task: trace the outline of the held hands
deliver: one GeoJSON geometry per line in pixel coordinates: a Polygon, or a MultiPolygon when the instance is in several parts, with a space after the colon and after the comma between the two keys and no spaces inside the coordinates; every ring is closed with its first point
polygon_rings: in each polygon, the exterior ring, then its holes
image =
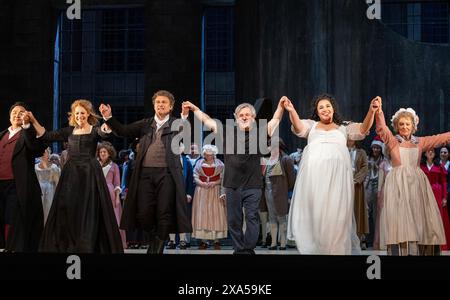
{"type": "Polygon", "coordinates": [[[189,115],[189,111],[193,111],[194,112],[200,109],[189,101],[186,101],[182,103],[182,115],[186,116],[189,115]]]}
{"type": "Polygon", "coordinates": [[[28,125],[30,122],[30,118],[28,114],[28,112],[26,112],[21,115],[22,125],[28,125]]]}
{"type": "Polygon", "coordinates": [[[376,113],[381,113],[382,111],[382,98],[378,96],[372,100],[370,106],[370,111],[375,114],[376,113]]]}
{"type": "Polygon", "coordinates": [[[284,97],[281,98],[280,103],[282,102],[284,106],[284,110],[285,109],[290,113],[295,111],[295,107],[294,106],[290,100],[290,99],[284,96],[284,97]]]}
{"type": "Polygon", "coordinates": [[[103,118],[107,118],[112,117],[112,110],[110,104],[106,105],[102,103],[99,108],[99,111],[103,118]]]}
{"type": "Polygon", "coordinates": [[[285,109],[285,104],[287,101],[291,101],[287,98],[289,97],[283,96],[280,100],[278,105],[278,109],[279,108],[283,110],[285,109]]]}
{"type": "Polygon", "coordinates": [[[21,115],[23,125],[32,124],[34,124],[36,121],[36,119],[31,111],[27,111],[23,113],[22,116],[21,115]]]}

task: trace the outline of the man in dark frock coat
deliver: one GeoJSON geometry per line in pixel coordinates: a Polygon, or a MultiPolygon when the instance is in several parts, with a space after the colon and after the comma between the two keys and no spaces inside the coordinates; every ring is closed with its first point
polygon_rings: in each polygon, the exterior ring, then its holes
{"type": "Polygon", "coordinates": [[[122,125],[113,117],[110,106],[102,104],[99,109],[109,128],[118,136],[133,138],[139,138],[139,149],[124,206],[124,210],[120,227],[125,230],[132,230],[139,227],[148,233],[150,241],[148,254],[163,254],[164,244],[170,233],[177,233],[192,232],[191,222],[188,217],[186,196],[180,156],[171,151],[172,140],[179,132],[171,130],[171,125],[176,119],[171,115],[175,102],[174,96],[169,91],[158,91],[152,98],[156,116],[152,118],[142,120],[129,125],[122,125]]]}
{"type": "Polygon", "coordinates": [[[46,146],[36,140],[36,133],[34,129],[24,118],[26,107],[24,103],[16,103],[10,109],[10,117],[11,127],[4,131],[0,132],[0,249],[4,249],[8,252],[37,252],[39,242],[43,228],[43,209],[41,199],[41,189],[35,173],[35,158],[42,156],[46,146]]]}

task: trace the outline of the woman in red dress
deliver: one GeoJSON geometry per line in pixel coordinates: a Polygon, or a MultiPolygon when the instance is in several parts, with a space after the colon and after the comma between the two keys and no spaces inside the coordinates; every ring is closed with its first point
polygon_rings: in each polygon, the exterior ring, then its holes
{"type": "Polygon", "coordinates": [[[443,222],[444,228],[447,244],[442,246],[442,251],[448,250],[448,247],[450,239],[450,223],[448,215],[447,200],[447,183],[446,179],[447,173],[444,166],[441,164],[437,158],[434,150],[427,150],[422,157],[421,169],[425,173],[429,180],[438,205],[441,215],[443,222]]]}

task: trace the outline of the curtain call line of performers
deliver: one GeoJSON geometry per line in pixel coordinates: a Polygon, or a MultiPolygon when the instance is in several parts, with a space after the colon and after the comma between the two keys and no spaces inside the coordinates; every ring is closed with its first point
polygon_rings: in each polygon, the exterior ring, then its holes
{"type": "MultiPolygon", "coordinates": [[[[110,105],[100,104],[98,116],[91,102],[84,100],[73,101],[69,115],[69,127],[47,132],[24,103],[15,103],[9,111],[11,126],[0,134],[0,249],[11,252],[86,253],[123,253],[125,243],[119,227],[124,230],[143,229],[149,236],[148,254],[162,254],[165,243],[173,233],[193,233],[193,237],[206,240],[230,236],[235,254],[254,254],[260,230],[259,207],[262,194],[271,201],[270,190],[279,189],[279,185],[268,179],[274,174],[292,173],[284,159],[281,164],[266,164],[265,181],[261,175],[262,154],[224,154],[224,164],[216,159],[217,149],[211,148],[204,152],[205,156],[194,175],[199,190],[188,192],[183,174],[183,158],[171,151],[172,140],[180,132],[171,130],[171,125],[176,119],[172,114],[175,103],[175,97],[169,91],[157,91],[152,98],[155,116],[127,125],[121,124],[113,115],[110,105]],[[139,140],[139,147],[122,214],[117,208],[116,190],[109,189],[101,165],[97,159],[97,144],[111,134],[139,140]],[[42,156],[48,144],[54,142],[68,142],[68,159],[62,171],[45,224],[40,188],[35,171],[35,158],[42,156]],[[215,193],[221,204],[209,208],[224,218],[203,219],[194,214],[192,221],[187,206],[193,199],[215,193]],[[213,225],[214,231],[202,231],[203,223],[213,225]],[[123,217],[118,225],[120,212],[123,217]]],[[[294,186],[290,208],[280,209],[285,212],[271,217],[297,246],[300,254],[339,255],[351,255],[358,240],[354,216],[354,168],[347,146],[348,141],[364,140],[376,121],[376,131],[390,155],[393,168],[385,178],[383,194],[384,204],[379,219],[381,240],[390,255],[436,255],[446,240],[441,214],[430,183],[419,165],[422,153],[450,143],[450,132],[428,137],[418,137],[414,135],[418,128],[419,118],[413,109],[400,109],[391,120],[395,134],[387,127],[380,97],[373,98],[363,123],[351,123],[342,121],[336,101],[331,95],[323,94],[314,99],[311,119],[301,119],[292,102],[286,97],[282,97],[267,128],[267,135],[276,141],[274,134],[285,112],[289,115],[293,134],[308,141],[297,176],[286,181],[285,194],[294,186]]],[[[245,153],[249,153],[251,131],[257,129],[256,112],[252,105],[245,103],[235,109],[236,126],[226,132],[234,132],[234,136],[224,138],[225,142],[234,139],[236,149],[238,132],[243,132],[245,153]]],[[[212,131],[217,132],[219,124],[190,101],[182,102],[182,120],[187,123],[190,112],[212,131]]],[[[199,201],[192,206],[206,205],[199,201]]]]}

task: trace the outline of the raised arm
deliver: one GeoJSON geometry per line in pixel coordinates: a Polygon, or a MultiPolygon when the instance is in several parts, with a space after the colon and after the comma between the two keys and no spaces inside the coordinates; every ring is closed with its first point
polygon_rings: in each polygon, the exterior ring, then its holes
{"type": "Polygon", "coordinates": [[[46,130],[38,121],[34,116],[32,112],[27,112],[27,115],[33,127],[36,132],[36,135],[41,142],[49,142],[47,143],[56,142],[63,142],[67,141],[68,137],[72,131],[73,129],[70,127],[65,128],[54,131],[46,131],[46,130]]]}
{"type": "Polygon", "coordinates": [[[36,137],[37,135],[34,126],[33,127],[31,123],[30,116],[31,112],[25,112],[22,116],[22,121],[23,125],[22,127],[24,130],[24,139],[26,147],[28,148],[32,156],[36,157],[40,157],[47,147],[47,145],[40,140],[39,141],[36,137]]]}
{"type": "Polygon", "coordinates": [[[361,134],[365,135],[369,132],[373,125],[375,117],[375,115],[380,109],[382,105],[382,101],[381,97],[375,97],[371,102],[368,113],[367,113],[366,117],[360,127],[361,134]]]}
{"type": "Polygon", "coordinates": [[[99,110],[106,123],[111,130],[117,135],[122,137],[135,138],[140,138],[142,129],[146,125],[146,120],[142,120],[128,125],[123,125],[116,119],[112,115],[112,110],[110,105],[100,104],[99,110]]]}
{"type": "Polygon", "coordinates": [[[393,149],[396,144],[398,143],[391,131],[387,126],[386,123],[384,113],[382,109],[382,105],[381,105],[378,111],[375,115],[376,123],[376,132],[381,138],[383,142],[387,145],[389,149],[393,149]]]}
{"type": "Polygon", "coordinates": [[[289,112],[289,117],[293,127],[294,131],[295,134],[299,136],[306,137],[307,135],[308,128],[305,124],[300,118],[291,101],[287,98],[286,98],[284,102],[284,106],[285,110],[289,112]]]}
{"type": "Polygon", "coordinates": [[[271,138],[279,125],[283,117],[284,109],[284,104],[288,98],[284,96],[280,100],[276,110],[271,121],[269,121],[268,126],[268,134],[271,138]]]}
{"type": "Polygon", "coordinates": [[[42,127],[36,118],[35,118],[32,112],[29,111],[25,113],[27,118],[34,128],[36,132],[36,135],[39,137],[43,136],[46,130],[45,129],[43,126],[42,127]]]}
{"type": "Polygon", "coordinates": [[[205,113],[203,112],[196,106],[190,102],[186,101],[182,103],[182,118],[185,119],[189,116],[189,111],[192,111],[197,119],[198,119],[209,129],[215,133],[217,132],[217,128],[218,128],[216,121],[214,120],[205,113]]]}
{"type": "Polygon", "coordinates": [[[436,148],[441,147],[450,143],[450,131],[446,133],[440,134],[432,136],[421,137],[419,138],[419,142],[424,150],[428,150],[436,148]]]}

